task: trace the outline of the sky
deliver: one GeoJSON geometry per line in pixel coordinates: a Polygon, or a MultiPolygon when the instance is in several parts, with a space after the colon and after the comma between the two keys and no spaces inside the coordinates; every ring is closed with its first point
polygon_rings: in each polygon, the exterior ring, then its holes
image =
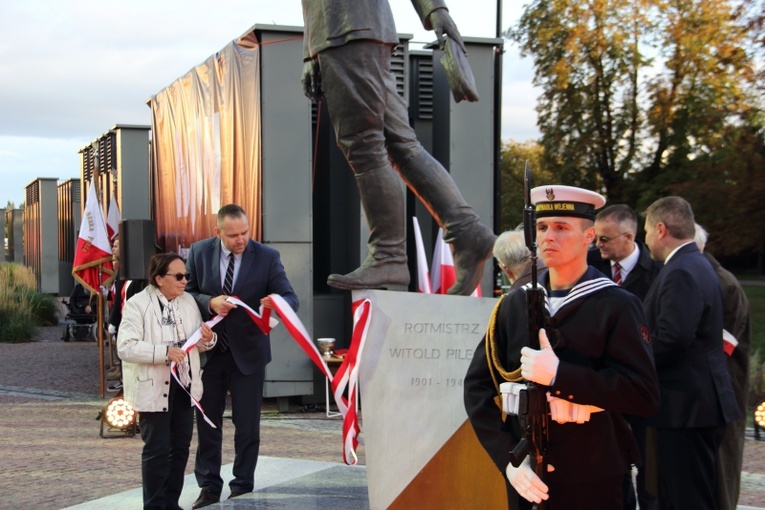
{"type": "MultiPolygon", "coordinates": [[[[0,0],[0,208],[10,200],[17,206],[24,202],[24,187],[39,177],[55,177],[61,181],[81,175],[79,151],[117,124],[150,125],[151,119],[147,100],[256,24],[303,26],[300,0],[220,0],[216,2],[196,0],[0,0]]],[[[506,40],[503,61],[502,138],[523,141],[538,138],[535,107],[539,91],[532,86],[533,71],[530,59],[521,58],[516,46],[506,40]]],[[[496,0],[447,0],[450,12],[463,36],[494,38],[496,32],[496,0]]],[[[425,43],[435,40],[435,34],[424,30],[409,0],[390,0],[398,32],[413,34],[413,41],[425,43]]],[[[523,0],[504,0],[502,29],[515,25],[521,15],[523,0]]],[[[303,62],[295,62],[295,80],[299,80],[303,62]]]]}

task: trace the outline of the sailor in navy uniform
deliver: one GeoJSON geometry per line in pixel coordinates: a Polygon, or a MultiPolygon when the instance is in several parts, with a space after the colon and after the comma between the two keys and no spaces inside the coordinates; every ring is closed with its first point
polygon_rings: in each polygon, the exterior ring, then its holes
{"type": "Polygon", "coordinates": [[[587,264],[587,251],[595,236],[593,224],[595,210],[605,205],[605,199],[597,193],[567,186],[542,186],[531,190],[531,199],[535,206],[537,243],[541,257],[548,269],[539,272],[538,283],[545,295],[544,327],[539,334],[540,350],[528,348],[527,285],[509,294],[495,307],[495,325],[478,345],[466,376],[464,392],[466,411],[479,440],[508,482],[508,503],[510,508],[531,508],[531,503],[546,500],[548,509],[622,508],[622,478],[632,464],[640,461],[629,427],[621,414],[652,415],[658,407],[658,384],[641,301],[587,264]],[[551,466],[542,481],[537,477],[528,458],[517,468],[510,464],[510,452],[522,436],[517,416],[505,416],[496,402],[498,384],[504,380],[518,382],[531,381],[547,387],[551,416],[546,462],[551,466]],[[497,364],[486,352],[496,352],[497,364]]]}

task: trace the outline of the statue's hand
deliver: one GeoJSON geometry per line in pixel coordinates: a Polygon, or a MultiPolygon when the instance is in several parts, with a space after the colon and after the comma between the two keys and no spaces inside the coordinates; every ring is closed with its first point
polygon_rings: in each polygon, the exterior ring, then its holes
{"type": "Polygon", "coordinates": [[[304,64],[301,80],[305,96],[317,103],[323,94],[321,83],[321,76],[318,61],[315,59],[311,59],[304,64]]]}
{"type": "Polygon", "coordinates": [[[465,49],[464,43],[457,27],[447,9],[436,9],[430,14],[429,19],[431,25],[436,34],[440,49],[443,49],[445,44],[444,35],[446,35],[456,42],[465,54],[467,53],[465,49]]]}

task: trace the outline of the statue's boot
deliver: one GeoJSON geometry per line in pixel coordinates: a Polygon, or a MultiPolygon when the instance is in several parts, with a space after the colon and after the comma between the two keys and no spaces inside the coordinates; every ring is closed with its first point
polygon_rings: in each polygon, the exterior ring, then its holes
{"type": "Polygon", "coordinates": [[[422,151],[419,155],[407,161],[397,169],[409,187],[419,198],[444,230],[444,242],[451,244],[457,277],[455,283],[446,293],[455,295],[470,295],[480,282],[486,260],[491,257],[496,236],[493,231],[480,223],[480,219],[471,206],[466,203],[459,190],[451,177],[441,164],[426,151],[422,151]]]}
{"type": "Polygon", "coordinates": [[[370,230],[368,242],[368,255],[360,267],[346,275],[332,274],[328,277],[328,285],[342,289],[383,289],[401,291],[407,291],[410,280],[406,251],[404,194],[397,176],[390,167],[383,167],[355,175],[362,203],[370,230]]]}

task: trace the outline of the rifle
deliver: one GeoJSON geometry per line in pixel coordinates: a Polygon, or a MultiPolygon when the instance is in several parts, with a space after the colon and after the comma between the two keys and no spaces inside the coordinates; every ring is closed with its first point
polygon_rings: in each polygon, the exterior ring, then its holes
{"type": "MultiPolygon", "coordinates": [[[[527,389],[520,391],[518,417],[524,435],[511,452],[511,463],[517,468],[530,451],[535,459],[534,473],[544,481],[547,470],[545,459],[549,437],[549,414],[546,396],[546,387],[527,381],[527,389]]],[[[525,242],[531,253],[531,287],[527,292],[528,330],[529,346],[534,349],[540,349],[538,336],[544,320],[544,294],[537,283],[537,250],[535,226],[535,211],[531,203],[530,192],[532,185],[528,160],[525,165],[524,186],[525,201],[524,214],[524,228],[525,242]]],[[[543,510],[546,506],[544,501],[537,505],[538,510],[543,510]]]]}

